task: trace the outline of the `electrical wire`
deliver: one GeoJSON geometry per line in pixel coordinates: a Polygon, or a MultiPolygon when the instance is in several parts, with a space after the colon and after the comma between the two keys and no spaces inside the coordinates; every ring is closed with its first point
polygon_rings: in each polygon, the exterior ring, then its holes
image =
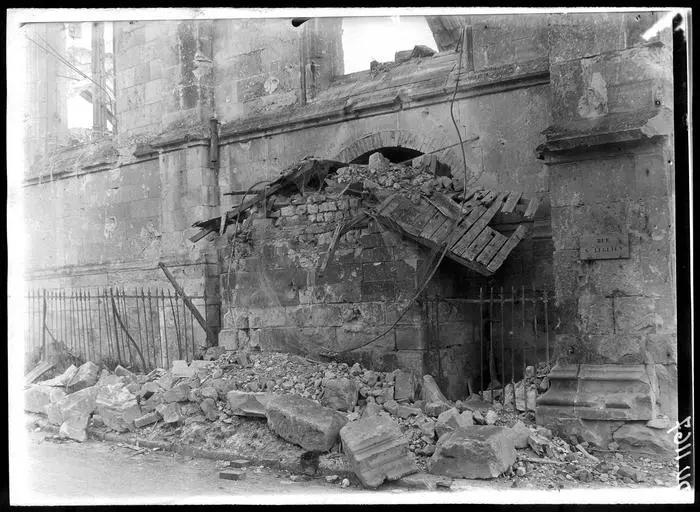
{"type": "MultiPolygon", "coordinates": [[[[47,42],[44,43],[52,49],[49,49],[42,45],[32,38],[25,34],[25,37],[46,53],[48,55],[52,56],[62,63],[70,69],[91,82],[107,93],[110,106],[113,111],[113,103],[115,100],[112,96],[112,94],[100,84],[79,69],[66,59],[47,42]]],[[[45,41],[40,35],[39,37],[44,41],[45,41]]]]}
{"type": "MultiPolygon", "coordinates": [[[[451,235],[446,242],[437,261],[429,272],[426,272],[427,276],[421,285],[414,294],[407,305],[391,326],[381,333],[368,341],[356,346],[339,351],[327,352],[323,355],[332,356],[342,354],[365,347],[384,336],[397,326],[400,320],[402,319],[433,277],[443,260],[447,252],[455,240],[453,239],[457,233],[454,228],[456,227],[464,212],[465,203],[462,202],[460,208],[460,216],[455,219],[450,230],[451,235]]],[[[464,171],[464,182],[466,187],[468,171],[463,143],[460,131],[453,114],[453,107],[459,84],[459,78],[461,71],[461,65],[463,58],[464,43],[466,27],[462,31],[460,43],[460,48],[458,65],[454,92],[450,104],[450,114],[458,136],[462,152],[464,171]]]]}

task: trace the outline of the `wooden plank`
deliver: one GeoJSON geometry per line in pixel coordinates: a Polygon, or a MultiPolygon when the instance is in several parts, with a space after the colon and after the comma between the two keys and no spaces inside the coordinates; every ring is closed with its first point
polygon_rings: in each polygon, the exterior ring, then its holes
{"type": "Polygon", "coordinates": [[[481,203],[487,206],[493,201],[496,196],[495,192],[493,191],[488,191],[485,196],[484,196],[480,199],[481,203]]]}
{"type": "Polygon", "coordinates": [[[433,235],[432,239],[439,245],[441,245],[447,241],[452,233],[453,235],[455,230],[458,224],[454,220],[447,219],[447,221],[439,227],[433,235]]]}
{"type": "Polygon", "coordinates": [[[477,237],[493,218],[500,208],[506,193],[501,193],[486,211],[474,224],[467,234],[461,240],[461,248],[454,252],[463,253],[464,248],[469,246],[477,237]]]}
{"type": "Polygon", "coordinates": [[[471,261],[475,261],[477,257],[490,241],[494,237],[495,231],[489,227],[485,227],[472,243],[468,246],[466,250],[461,253],[461,256],[471,261]]]}
{"type": "Polygon", "coordinates": [[[476,260],[477,262],[487,266],[488,264],[497,252],[506,242],[509,238],[496,231],[494,231],[494,236],[488,244],[484,249],[478,256],[476,260]]]}
{"type": "Polygon", "coordinates": [[[393,209],[397,207],[399,203],[398,202],[398,194],[393,194],[384,199],[376,209],[376,213],[388,216],[393,209]]]}
{"type": "Polygon", "coordinates": [[[488,270],[495,272],[502,264],[513,249],[524,237],[527,231],[527,227],[521,224],[498,251],[487,266],[488,270]]]}
{"type": "Polygon", "coordinates": [[[421,203],[421,204],[416,205],[407,199],[401,197],[400,202],[400,206],[395,209],[390,216],[394,221],[409,225],[419,234],[428,222],[432,216],[432,208],[430,205],[421,203]],[[427,209],[431,207],[431,211],[427,209]]]}
{"type": "Polygon", "coordinates": [[[502,213],[512,213],[515,207],[522,196],[522,192],[511,192],[506,200],[504,205],[501,210],[502,213]]]}
{"type": "Polygon", "coordinates": [[[454,220],[458,219],[462,216],[463,212],[460,207],[460,205],[453,201],[445,195],[435,192],[431,198],[424,198],[431,204],[446,216],[454,220]]]}
{"type": "Polygon", "coordinates": [[[470,238],[468,242],[463,239],[469,232],[478,219],[487,212],[487,209],[482,206],[477,206],[469,214],[462,223],[462,225],[466,230],[465,234],[460,237],[452,246],[451,249],[453,252],[460,253],[462,249],[466,248],[473,238],[470,238]]]}
{"type": "Polygon", "coordinates": [[[524,214],[524,218],[529,220],[533,218],[536,213],[537,209],[539,205],[539,201],[536,197],[530,200],[530,201],[524,214]]]}
{"type": "Polygon", "coordinates": [[[25,375],[25,386],[34,383],[37,379],[43,375],[55,366],[55,363],[50,362],[46,361],[40,361],[36,366],[25,375]]]}
{"type": "Polygon", "coordinates": [[[443,212],[436,211],[433,217],[426,225],[421,231],[420,235],[422,238],[431,239],[433,234],[442,224],[447,223],[451,223],[453,222],[441,213],[443,212]]]}

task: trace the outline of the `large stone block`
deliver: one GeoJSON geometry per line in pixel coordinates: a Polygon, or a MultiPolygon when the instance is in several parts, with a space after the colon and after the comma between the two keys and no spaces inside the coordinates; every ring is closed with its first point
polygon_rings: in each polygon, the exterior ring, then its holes
{"type": "Polygon", "coordinates": [[[459,428],[471,426],[474,424],[471,411],[466,411],[460,414],[457,408],[451,408],[438,416],[435,426],[435,431],[438,437],[439,438],[446,434],[459,428]]]}
{"type": "Polygon", "coordinates": [[[265,407],[271,396],[269,393],[263,393],[243,392],[234,390],[227,393],[226,396],[230,409],[231,407],[232,414],[241,416],[266,417],[265,407]]]}
{"type": "Polygon", "coordinates": [[[323,394],[321,398],[322,405],[329,408],[341,411],[352,411],[358,399],[358,386],[355,381],[345,378],[337,379],[325,379],[323,385],[323,394]]]}
{"type": "Polygon", "coordinates": [[[436,450],[429,462],[429,472],[435,474],[456,478],[483,479],[495,478],[508,469],[516,461],[516,454],[513,442],[505,433],[505,427],[491,426],[471,426],[458,429],[441,437],[436,446],[436,450]]]}
{"type": "Polygon", "coordinates": [[[434,379],[431,375],[424,375],[421,390],[421,399],[429,403],[448,403],[447,398],[443,394],[434,379]]]}
{"type": "Polygon", "coordinates": [[[394,388],[394,399],[397,401],[406,401],[414,402],[416,395],[416,391],[418,387],[418,381],[415,374],[410,371],[399,370],[395,373],[394,388]]]}
{"type": "Polygon", "coordinates": [[[613,440],[619,444],[621,450],[648,452],[650,451],[661,454],[668,454],[673,453],[676,449],[673,435],[666,432],[666,430],[653,428],[646,426],[646,422],[632,422],[622,426],[613,433],[613,440]]]}
{"type": "Polygon", "coordinates": [[[277,395],[268,401],[266,408],[266,413],[270,427],[281,437],[309,451],[328,451],[337,441],[339,431],[347,421],[346,417],[337,411],[321,406],[310,400],[294,395],[277,395]]]}
{"type": "Polygon", "coordinates": [[[134,418],[128,412],[130,408],[137,405],[136,397],[123,386],[103,386],[99,388],[96,399],[96,411],[102,418],[106,426],[118,432],[124,432],[130,430],[132,426],[134,418]]]}
{"type": "Polygon", "coordinates": [[[78,370],[76,366],[71,364],[62,374],[52,379],[47,380],[39,382],[38,384],[49,386],[64,387],[74,377],[78,370]]]}
{"type": "Polygon", "coordinates": [[[52,424],[60,425],[73,416],[86,415],[89,417],[95,410],[96,406],[96,398],[98,390],[95,386],[86,388],[66,396],[60,400],[51,404],[47,409],[48,419],[52,424]]]}
{"type": "Polygon", "coordinates": [[[66,419],[61,425],[59,431],[59,435],[75,440],[79,442],[83,442],[87,440],[87,427],[89,419],[89,414],[85,413],[79,413],[81,414],[74,415],[66,419]]]}
{"type": "Polygon", "coordinates": [[[54,389],[52,386],[32,385],[24,392],[25,411],[44,414],[46,413],[46,408],[51,402],[50,395],[54,389]]]}
{"type": "Polygon", "coordinates": [[[538,399],[536,409],[537,423],[545,425],[555,422],[557,418],[578,418],[590,420],[648,420],[656,417],[656,401],[648,373],[644,365],[610,365],[556,365],[549,374],[550,389],[538,399]]]}
{"type": "Polygon", "coordinates": [[[97,383],[99,374],[99,368],[95,363],[88,361],[79,367],[76,373],[66,385],[66,393],[72,393],[94,385],[97,383]]]}
{"type": "Polygon", "coordinates": [[[344,450],[347,455],[353,470],[364,486],[374,488],[378,487],[386,480],[396,480],[406,475],[416,473],[418,469],[409,451],[407,439],[403,436],[397,423],[388,417],[380,415],[372,415],[347,424],[340,431],[344,450]]]}

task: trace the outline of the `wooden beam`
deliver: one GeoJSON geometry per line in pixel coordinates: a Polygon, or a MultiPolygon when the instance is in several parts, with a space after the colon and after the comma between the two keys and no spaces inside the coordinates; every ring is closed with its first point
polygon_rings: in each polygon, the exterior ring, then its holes
{"type": "Polygon", "coordinates": [[[521,224],[498,251],[491,261],[487,266],[490,271],[495,272],[502,264],[513,249],[524,237],[528,228],[521,224]]]}
{"type": "Polygon", "coordinates": [[[514,211],[515,207],[522,196],[522,192],[511,192],[508,197],[504,205],[501,210],[502,213],[511,213],[514,211]]]}
{"type": "Polygon", "coordinates": [[[177,282],[174,277],[163,262],[159,262],[159,266],[163,271],[165,275],[190,311],[202,328],[206,333],[209,346],[213,346],[213,333],[207,325],[205,320],[186,294],[182,288],[177,282]]]}
{"type": "Polygon", "coordinates": [[[40,377],[51,369],[56,365],[50,362],[44,361],[40,361],[36,366],[25,375],[25,386],[33,383],[40,377]]]}

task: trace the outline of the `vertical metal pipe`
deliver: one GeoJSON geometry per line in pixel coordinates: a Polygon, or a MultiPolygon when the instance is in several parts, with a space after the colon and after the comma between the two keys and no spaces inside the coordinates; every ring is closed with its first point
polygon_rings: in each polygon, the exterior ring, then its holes
{"type": "Polygon", "coordinates": [[[500,329],[501,351],[501,384],[502,394],[501,399],[502,405],[505,405],[505,384],[506,380],[505,371],[505,351],[504,344],[505,346],[504,337],[504,291],[502,286],[500,292],[500,302],[501,322],[500,329]]]}
{"type": "Polygon", "coordinates": [[[491,403],[494,403],[495,383],[495,366],[493,346],[493,286],[490,287],[489,312],[489,363],[490,385],[491,391],[490,395],[491,403]]]}
{"type": "Polygon", "coordinates": [[[114,289],[110,286],[110,298],[112,313],[115,343],[116,350],[118,362],[118,364],[123,364],[121,352],[121,348],[119,342],[119,337],[116,316],[114,294],[114,289]]]}
{"type": "MultiPolygon", "coordinates": [[[[134,293],[136,305],[137,319],[137,325],[138,331],[139,343],[142,353],[144,353],[146,358],[146,363],[150,369],[150,355],[148,351],[148,347],[147,342],[144,347],[140,316],[140,302],[139,298],[138,289],[134,289],[134,293]]],[[[147,369],[145,368],[142,370],[147,371],[147,369]]]]}
{"type": "Polygon", "coordinates": [[[192,340],[192,355],[191,360],[195,360],[195,342],[194,325],[195,317],[190,313],[190,328],[192,340]]]}
{"type": "Polygon", "coordinates": [[[480,355],[480,378],[481,382],[480,388],[483,398],[484,384],[484,378],[483,355],[483,290],[481,286],[479,289],[479,329],[480,355]]]}
{"type": "MultiPolygon", "coordinates": [[[[149,337],[148,318],[146,308],[146,294],[141,287],[141,300],[143,309],[144,327],[144,333],[146,341],[147,347],[149,344],[149,337]]],[[[150,346],[152,350],[153,358],[153,363],[154,367],[158,367],[158,363],[156,349],[153,339],[150,340],[150,346]]]]}
{"type": "MultiPolygon", "coordinates": [[[[152,290],[148,289],[148,297],[149,315],[150,322],[151,338],[153,342],[154,347],[156,346],[155,339],[155,335],[153,325],[153,319],[152,302],[151,291],[152,290]]],[[[162,352],[160,355],[161,363],[161,368],[162,366],[162,352]]]]}
{"type": "Polygon", "coordinates": [[[178,359],[182,359],[182,348],[181,344],[179,324],[175,315],[175,310],[170,290],[168,290],[168,297],[171,308],[171,311],[176,334],[178,351],[178,359]]]}
{"type": "MultiPolygon", "coordinates": [[[[129,321],[128,306],[126,296],[126,291],[123,286],[121,293],[121,299],[123,314],[124,324],[127,330],[130,331],[129,321]]],[[[132,344],[127,342],[126,334],[123,338],[128,348],[130,367],[135,367],[135,358],[132,347],[132,344]]]]}
{"type": "Polygon", "coordinates": [[[546,289],[544,291],[544,320],[546,351],[546,359],[547,367],[549,367],[550,358],[549,339],[549,333],[548,310],[548,293],[546,289]]]}
{"type": "MultiPolygon", "coordinates": [[[[169,355],[167,344],[164,344],[164,340],[163,331],[165,326],[163,321],[161,322],[161,312],[160,303],[158,300],[158,296],[156,296],[156,304],[158,323],[158,329],[159,343],[161,347],[165,354],[166,368],[170,368],[170,353],[169,355]],[[163,323],[163,325],[160,324],[163,323]]],[[[162,289],[158,289],[157,292],[161,296],[163,292],[162,289]]],[[[163,311],[163,320],[165,316],[163,311]]]]}
{"type": "Polygon", "coordinates": [[[511,327],[510,331],[511,335],[510,343],[511,361],[511,380],[513,395],[512,394],[513,403],[513,407],[516,411],[516,406],[515,383],[514,378],[515,360],[514,356],[515,350],[514,335],[515,299],[516,301],[515,290],[513,286],[511,288],[511,327]]]}
{"type": "Polygon", "coordinates": [[[91,342],[89,329],[88,325],[87,304],[87,291],[83,290],[82,294],[81,303],[81,311],[80,313],[82,318],[85,344],[85,348],[86,360],[92,360],[91,353],[91,342]]]}
{"type": "Polygon", "coordinates": [[[534,282],[532,286],[533,294],[533,313],[534,327],[533,342],[535,357],[533,363],[536,371],[539,359],[538,352],[538,345],[537,341],[538,333],[537,308],[537,303],[538,301],[534,282]]]}
{"type": "Polygon", "coordinates": [[[43,308],[42,317],[41,343],[41,350],[42,358],[46,358],[46,341],[45,337],[46,327],[46,316],[47,312],[46,293],[46,289],[43,289],[43,300],[42,304],[43,308]]]}
{"type": "Polygon", "coordinates": [[[77,324],[77,328],[79,335],[80,352],[82,356],[83,360],[87,362],[89,359],[86,349],[85,335],[82,314],[82,289],[78,288],[76,295],[76,308],[77,324]]]}
{"type": "Polygon", "coordinates": [[[101,302],[99,292],[99,288],[98,288],[95,295],[97,314],[98,312],[98,347],[99,359],[101,365],[103,360],[102,343],[101,311],[101,302]]]}
{"type": "Polygon", "coordinates": [[[159,297],[163,320],[163,328],[162,333],[166,349],[169,353],[169,346],[167,332],[167,316],[165,304],[165,290],[161,289],[159,297]]]}
{"type": "Polygon", "coordinates": [[[89,326],[91,337],[90,335],[93,356],[93,360],[97,360],[97,350],[94,333],[94,326],[92,308],[92,303],[90,291],[88,290],[87,294],[87,298],[89,326]]]}
{"type": "Polygon", "coordinates": [[[527,389],[525,384],[526,368],[526,363],[525,344],[524,340],[525,330],[525,288],[523,284],[521,288],[522,292],[521,300],[522,304],[522,335],[523,337],[521,342],[522,352],[522,357],[523,359],[522,363],[523,371],[522,378],[524,394],[525,411],[526,413],[528,409],[527,398],[527,389]]]}
{"type": "Polygon", "coordinates": [[[111,326],[109,321],[110,317],[109,313],[110,309],[107,289],[104,287],[102,292],[103,298],[103,302],[102,302],[105,321],[105,328],[107,340],[107,350],[110,363],[114,360],[114,355],[116,350],[113,346],[112,335],[111,330],[111,326]]]}

